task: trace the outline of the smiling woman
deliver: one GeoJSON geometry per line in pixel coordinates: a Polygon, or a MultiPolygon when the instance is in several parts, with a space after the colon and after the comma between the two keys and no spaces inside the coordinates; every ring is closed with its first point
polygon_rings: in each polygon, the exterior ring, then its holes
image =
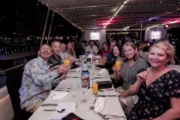
{"type": "Polygon", "coordinates": [[[149,61],[151,65],[152,66],[145,71],[138,74],[136,83],[133,85],[126,91],[121,94],[124,98],[131,95],[138,94],[139,98],[138,102],[134,107],[131,113],[130,112],[130,116],[129,120],[137,120],[141,119],[148,120],[175,120],[180,118],[180,108],[179,110],[180,102],[180,94],[179,90],[180,86],[180,73],[167,67],[168,62],[173,63],[174,63],[174,49],[172,45],[168,42],[160,42],[155,44],[150,48],[149,55],[149,61]]]}

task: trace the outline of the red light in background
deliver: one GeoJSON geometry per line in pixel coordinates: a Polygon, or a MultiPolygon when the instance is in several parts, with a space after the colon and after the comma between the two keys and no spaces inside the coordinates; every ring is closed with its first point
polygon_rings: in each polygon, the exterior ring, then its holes
{"type": "Polygon", "coordinates": [[[174,20],[170,20],[163,23],[165,25],[169,24],[173,24],[180,23],[180,19],[176,19],[174,20]]]}
{"type": "Polygon", "coordinates": [[[112,22],[108,23],[109,20],[101,20],[103,21],[99,21],[98,24],[98,25],[105,26],[108,24],[106,23],[110,24],[114,24],[120,21],[118,20],[112,20],[110,21],[112,22]]]}

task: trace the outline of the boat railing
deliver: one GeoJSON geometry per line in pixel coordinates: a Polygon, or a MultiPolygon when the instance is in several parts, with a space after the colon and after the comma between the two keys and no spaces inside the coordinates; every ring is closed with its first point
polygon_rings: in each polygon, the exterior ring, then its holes
{"type": "Polygon", "coordinates": [[[10,76],[12,74],[16,74],[16,71],[23,68],[24,64],[21,64],[7,69],[1,70],[0,71],[0,89],[4,87],[5,85],[6,87],[6,81],[9,75],[10,76]]]}
{"type": "Polygon", "coordinates": [[[16,66],[3,70],[1,70],[0,73],[1,74],[8,72],[12,70],[15,70],[16,69],[24,66],[24,64],[21,64],[16,66]]]}

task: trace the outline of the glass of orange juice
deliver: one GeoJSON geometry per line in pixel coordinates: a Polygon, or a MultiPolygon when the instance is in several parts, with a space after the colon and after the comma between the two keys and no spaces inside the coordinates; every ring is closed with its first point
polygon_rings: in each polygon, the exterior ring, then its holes
{"type": "Polygon", "coordinates": [[[64,60],[64,65],[65,65],[70,68],[70,60],[64,60]]]}
{"type": "Polygon", "coordinates": [[[93,89],[93,94],[96,95],[98,94],[98,84],[97,83],[93,83],[93,87],[92,85],[93,89]]]}
{"type": "Polygon", "coordinates": [[[72,60],[73,60],[73,56],[69,56],[69,59],[72,60]]]}
{"type": "Polygon", "coordinates": [[[117,72],[118,71],[120,71],[121,67],[121,61],[119,60],[117,60],[115,64],[117,72]]]}

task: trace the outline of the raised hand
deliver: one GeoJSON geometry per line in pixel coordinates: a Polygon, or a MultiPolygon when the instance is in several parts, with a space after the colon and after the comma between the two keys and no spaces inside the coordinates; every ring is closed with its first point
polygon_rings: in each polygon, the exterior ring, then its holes
{"type": "Polygon", "coordinates": [[[67,74],[69,70],[68,67],[62,64],[62,65],[59,66],[57,71],[58,71],[59,74],[67,74]]]}

